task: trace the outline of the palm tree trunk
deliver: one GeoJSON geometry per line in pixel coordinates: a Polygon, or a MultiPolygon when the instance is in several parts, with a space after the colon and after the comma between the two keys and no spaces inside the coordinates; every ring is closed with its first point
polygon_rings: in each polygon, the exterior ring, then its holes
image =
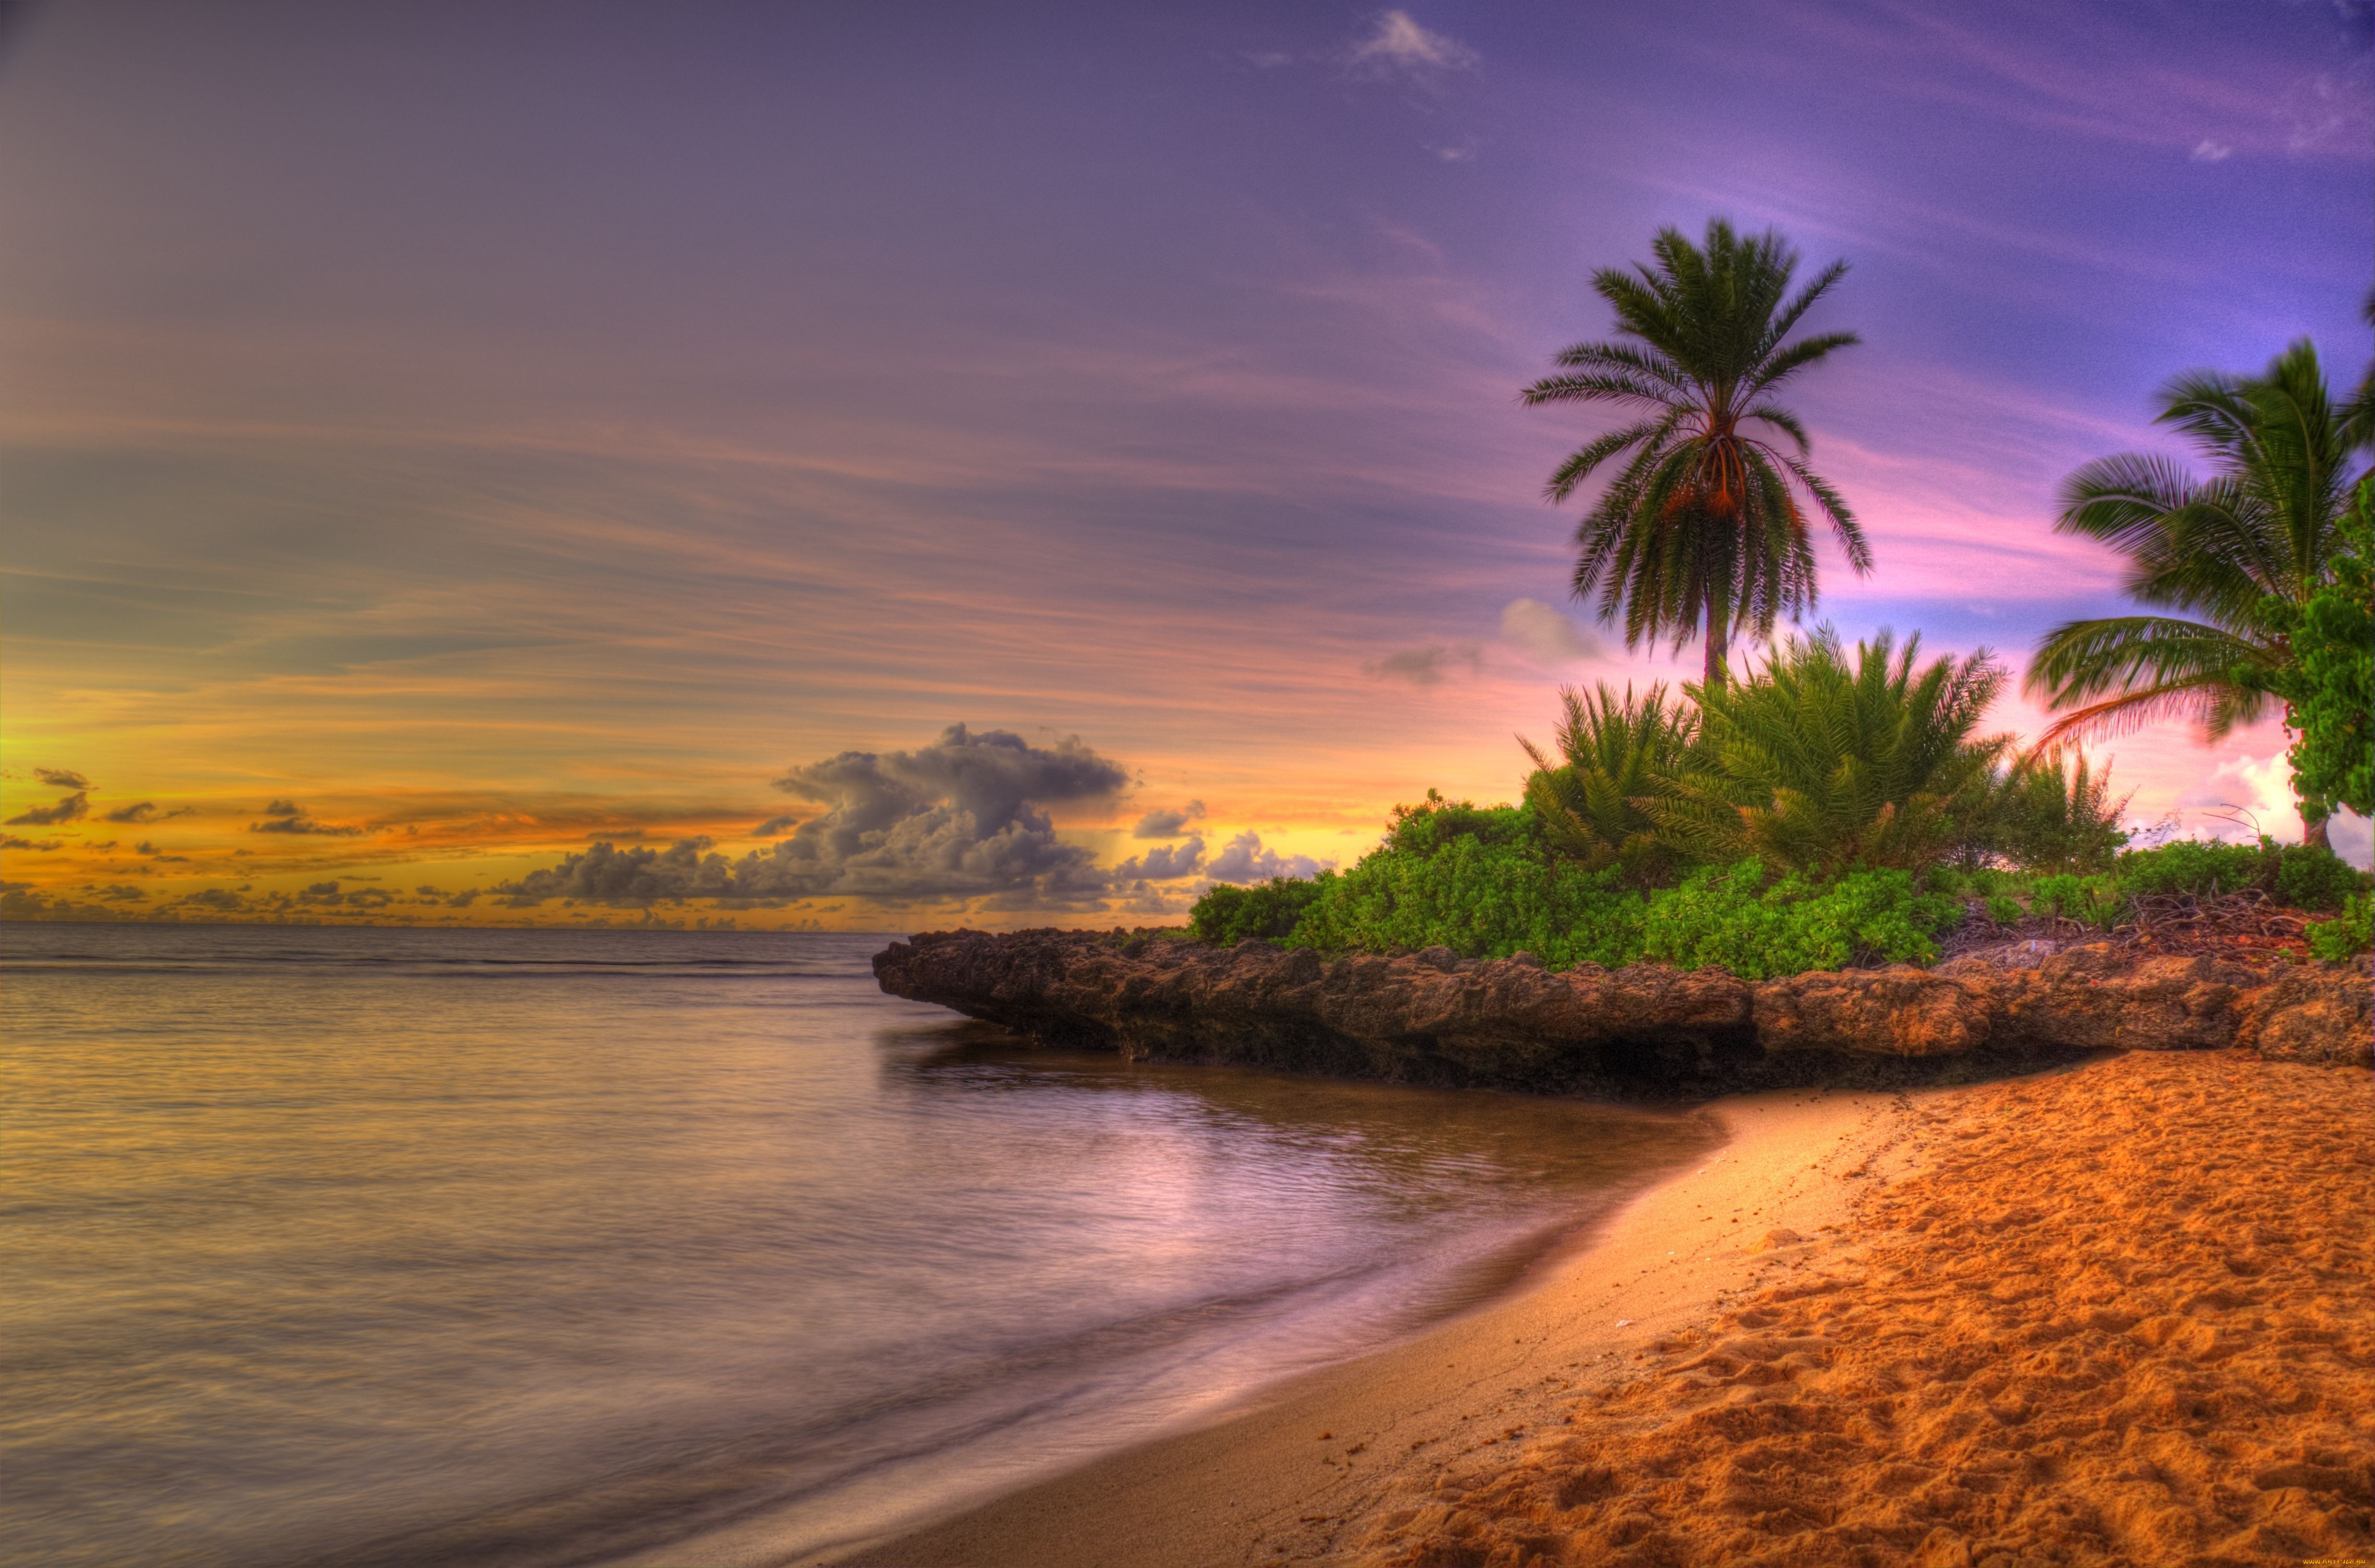
{"type": "Polygon", "coordinates": [[[2322,814],[2312,819],[2305,808],[2302,813],[2304,830],[2303,847],[2332,852],[2328,826],[2328,818],[2322,814]]]}
{"type": "Polygon", "coordinates": [[[1703,682],[1706,689],[1714,690],[1724,684],[1727,678],[1728,630],[1728,607],[1720,602],[1719,590],[1710,585],[1707,604],[1707,623],[1703,682]]]}

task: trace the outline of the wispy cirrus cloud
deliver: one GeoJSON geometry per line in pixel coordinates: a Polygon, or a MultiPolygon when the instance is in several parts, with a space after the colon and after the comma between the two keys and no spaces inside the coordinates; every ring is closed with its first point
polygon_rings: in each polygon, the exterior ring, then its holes
{"type": "Polygon", "coordinates": [[[1369,31],[1347,50],[1346,58],[1352,66],[1375,72],[1396,72],[1424,77],[1437,72],[1473,69],[1480,62],[1479,53],[1454,38],[1424,27],[1404,11],[1396,8],[1375,17],[1369,31]]]}
{"type": "Polygon", "coordinates": [[[1376,678],[1401,681],[1421,687],[1439,684],[1447,673],[1464,666],[1471,675],[1481,671],[1483,647],[1473,642],[1433,643],[1398,651],[1362,666],[1365,673],[1376,678]]]}

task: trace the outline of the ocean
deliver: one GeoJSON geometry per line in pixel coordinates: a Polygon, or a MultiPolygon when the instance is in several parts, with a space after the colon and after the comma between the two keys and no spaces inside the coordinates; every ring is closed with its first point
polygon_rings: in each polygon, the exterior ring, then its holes
{"type": "Polygon", "coordinates": [[[1705,1152],[1713,1129],[1687,1114],[1309,1079],[1050,1051],[877,989],[867,962],[887,937],[642,931],[509,931],[14,924],[0,941],[0,1555],[17,1568],[719,1564],[797,1562],[1210,1415],[1289,1374],[1377,1348],[1488,1297],[1642,1182],[1705,1152]]]}

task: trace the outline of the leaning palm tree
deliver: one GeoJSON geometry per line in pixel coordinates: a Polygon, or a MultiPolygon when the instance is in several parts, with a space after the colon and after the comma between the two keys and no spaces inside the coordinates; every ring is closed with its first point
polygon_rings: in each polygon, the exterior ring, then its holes
{"type": "Polygon", "coordinates": [[[1597,592],[1603,621],[1623,620],[1628,648],[1670,636],[1676,651],[1704,630],[1706,684],[1721,683],[1731,633],[1746,628],[1769,637],[1778,616],[1803,614],[1817,599],[1810,514],[1826,517],[1854,571],[1868,572],[1872,553],[1851,513],[1833,487],[1807,466],[1810,444],[1802,421],[1771,395],[1787,378],[1860,339],[1841,331],[1786,341],[1804,315],[1848,270],[1836,261],[1793,295],[1789,289],[1799,257],[1775,230],[1745,240],[1715,218],[1701,248],[1670,227],[1652,244],[1655,265],[1595,272],[1591,287],[1615,310],[1621,341],[1577,343],[1554,360],[1567,372],[1540,381],[1520,394],[1524,405],[1612,401],[1641,416],[1575,451],[1552,475],[1546,493],[1563,503],[1604,463],[1630,454],[1578,528],[1574,593],[1584,599],[1597,592]]]}
{"type": "MultiPolygon", "coordinates": [[[[2332,399],[2313,346],[2305,338],[2291,345],[2259,378],[2192,371],[2164,389],[2159,421],[2182,431],[2217,471],[2198,482],[2168,458],[2131,453],[2090,463],[2065,480],[2056,530],[2103,541],[2129,557],[2125,592],[2146,607],[2180,613],[2094,619],[2063,623],[2040,641],[2025,686],[2062,716],[2040,739],[2045,746],[2075,737],[2117,735],[2165,717],[2197,723],[2207,743],[2264,717],[2279,703],[2272,689],[2294,661],[2287,631],[2300,607],[2329,576],[2354,473],[2352,409],[2332,399]]],[[[2324,814],[2304,801],[2305,843],[2326,844],[2324,814]]]]}

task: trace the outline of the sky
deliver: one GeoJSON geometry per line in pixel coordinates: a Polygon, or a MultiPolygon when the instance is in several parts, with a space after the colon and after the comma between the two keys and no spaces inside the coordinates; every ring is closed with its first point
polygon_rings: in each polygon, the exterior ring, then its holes
{"type": "MultiPolygon", "coordinates": [[[[2016,691],[2029,649],[2057,621],[2123,610],[2116,557],[2051,531],[2056,486],[2091,458],[2181,448],[2151,422],[2156,388],[2192,368],[2252,371],[2305,335],[2347,386],[2371,352],[2358,312],[2375,266],[2375,31],[2364,3],[1735,4],[1103,6],[72,4],[20,9],[0,45],[0,848],[11,916],[904,929],[1173,921],[1209,882],[1352,864],[1403,801],[1513,798],[1566,684],[1695,678],[1696,649],[1632,648],[1567,594],[1577,512],[1542,499],[1552,467],[1614,414],[1517,403],[1561,347],[1611,332],[1591,271],[1642,261],[1661,225],[1778,227],[1806,260],[1851,269],[1805,324],[1863,338],[1799,380],[1791,399],[1874,548],[1870,577],[1825,554],[1818,620],[1850,637],[1919,631],[1928,653],[1993,649],[2016,677],[1991,725],[2033,737],[2048,721],[2016,691]]],[[[2102,747],[2137,824],[2297,834],[2276,726],[2208,744],[2174,724],[2102,747]]],[[[2368,825],[2344,819],[2336,844],[2365,864],[2368,825]]]]}

